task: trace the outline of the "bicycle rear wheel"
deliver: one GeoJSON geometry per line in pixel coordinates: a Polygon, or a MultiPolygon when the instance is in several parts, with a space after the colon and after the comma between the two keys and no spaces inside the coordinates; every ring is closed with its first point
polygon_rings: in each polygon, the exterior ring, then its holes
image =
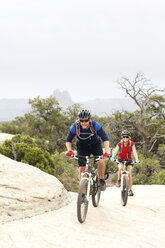
{"type": "Polygon", "coordinates": [[[122,182],[121,183],[121,202],[123,206],[126,206],[128,197],[128,176],[127,175],[123,175],[122,179],[124,181],[122,182]]]}
{"type": "Polygon", "coordinates": [[[101,193],[99,179],[97,176],[96,182],[95,180],[93,186],[92,199],[92,203],[94,207],[98,207],[100,199],[101,193]]]}
{"type": "Polygon", "coordinates": [[[85,221],[88,209],[88,203],[89,203],[87,199],[87,189],[89,181],[88,180],[84,178],[81,182],[79,188],[77,203],[77,217],[79,222],[82,223],[85,221]]]}

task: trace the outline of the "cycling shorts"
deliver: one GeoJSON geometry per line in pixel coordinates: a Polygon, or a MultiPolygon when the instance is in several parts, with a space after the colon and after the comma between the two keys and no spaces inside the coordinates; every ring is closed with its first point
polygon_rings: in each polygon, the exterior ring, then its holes
{"type": "MultiPolygon", "coordinates": [[[[126,164],[126,166],[130,166],[129,165],[133,166],[132,161],[127,161],[126,164]]],[[[119,163],[124,163],[123,160],[118,160],[119,163]]]]}
{"type": "MultiPolygon", "coordinates": [[[[76,145],[77,147],[77,154],[83,156],[91,156],[89,155],[97,156],[101,156],[103,154],[103,150],[101,145],[101,141],[100,139],[97,143],[90,145],[86,145],[82,144],[79,142],[78,141],[76,145]]],[[[85,157],[83,160],[83,158],[79,158],[78,161],[78,165],[79,167],[84,166],[86,165],[86,161],[85,157]]]]}

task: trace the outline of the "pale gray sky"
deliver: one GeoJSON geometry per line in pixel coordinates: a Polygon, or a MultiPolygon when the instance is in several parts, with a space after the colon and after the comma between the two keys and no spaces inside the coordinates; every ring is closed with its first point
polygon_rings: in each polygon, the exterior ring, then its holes
{"type": "Polygon", "coordinates": [[[124,97],[124,93],[115,82],[123,75],[133,78],[137,72],[141,72],[157,86],[163,89],[165,78],[165,0],[111,0],[107,1],[103,0],[77,0],[73,1],[55,0],[0,0],[0,98],[32,98],[37,96],[46,97],[50,96],[55,89],[64,90],[68,90],[74,101],[98,98],[124,97]]]}

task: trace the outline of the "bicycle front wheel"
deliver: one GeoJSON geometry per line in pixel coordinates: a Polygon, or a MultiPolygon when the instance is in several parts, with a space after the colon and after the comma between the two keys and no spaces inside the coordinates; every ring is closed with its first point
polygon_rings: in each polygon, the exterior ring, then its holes
{"type": "Polygon", "coordinates": [[[101,193],[99,181],[99,180],[98,176],[95,182],[94,180],[93,187],[92,198],[92,202],[94,207],[98,207],[100,199],[101,193]]]}
{"type": "Polygon", "coordinates": [[[89,203],[87,199],[87,190],[89,181],[88,180],[84,178],[81,182],[80,185],[78,194],[77,205],[77,217],[79,222],[82,223],[85,221],[88,209],[88,203],[89,203]]]}
{"type": "Polygon", "coordinates": [[[123,206],[126,206],[128,197],[128,176],[127,175],[123,175],[121,185],[121,202],[123,206]]]}

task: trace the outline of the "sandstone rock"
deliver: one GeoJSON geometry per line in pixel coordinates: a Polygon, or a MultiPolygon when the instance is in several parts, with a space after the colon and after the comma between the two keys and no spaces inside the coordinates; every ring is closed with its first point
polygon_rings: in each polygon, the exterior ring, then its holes
{"type": "Polygon", "coordinates": [[[70,202],[70,196],[64,187],[57,178],[44,172],[37,168],[33,166],[12,160],[0,154],[0,223],[3,223],[32,216],[41,214],[45,212],[54,210],[66,205],[70,202]]]}

